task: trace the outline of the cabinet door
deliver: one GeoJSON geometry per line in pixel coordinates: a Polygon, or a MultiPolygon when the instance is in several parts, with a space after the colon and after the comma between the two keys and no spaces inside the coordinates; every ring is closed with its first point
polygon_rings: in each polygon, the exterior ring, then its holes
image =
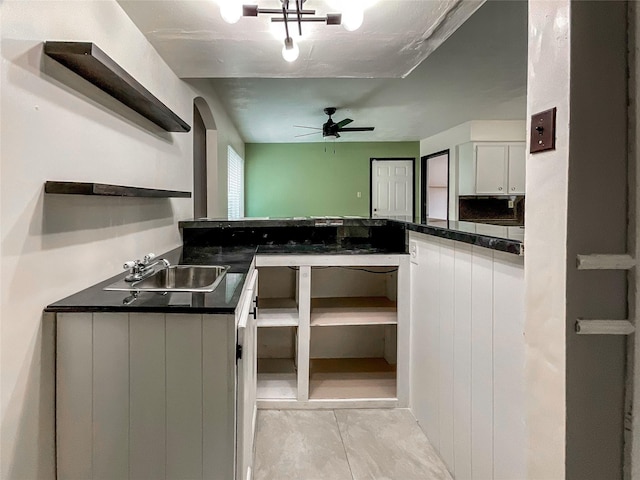
{"type": "Polygon", "coordinates": [[[237,365],[237,457],[236,480],[247,480],[253,463],[253,450],[255,429],[256,400],[257,342],[257,324],[255,310],[253,310],[255,297],[255,287],[257,280],[257,270],[254,270],[241,306],[238,324],[238,345],[242,350],[237,365]]]}
{"type": "Polygon", "coordinates": [[[474,145],[471,143],[465,143],[457,146],[458,158],[458,195],[460,196],[476,194],[474,161],[474,145]]]}
{"type": "Polygon", "coordinates": [[[507,194],[507,151],[508,147],[505,145],[476,145],[476,194],[507,194]]]}
{"type": "Polygon", "coordinates": [[[508,148],[508,194],[525,194],[525,180],[526,162],[525,164],[526,153],[525,145],[510,145],[508,148]]]}

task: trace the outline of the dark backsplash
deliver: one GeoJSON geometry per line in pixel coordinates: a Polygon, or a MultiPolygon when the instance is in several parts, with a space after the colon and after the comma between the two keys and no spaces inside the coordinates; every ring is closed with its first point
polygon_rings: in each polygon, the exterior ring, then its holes
{"type": "Polygon", "coordinates": [[[499,223],[522,226],[524,225],[525,203],[525,196],[505,197],[492,197],[464,196],[459,198],[459,221],[467,221],[489,223],[499,223]],[[513,207],[508,206],[512,198],[513,200],[513,207]]]}
{"type": "Polygon", "coordinates": [[[292,221],[290,225],[268,226],[261,227],[249,226],[236,226],[204,228],[182,228],[182,234],[185,247],[204,246],[234,246],[238,245],[253,246],[264,245],[268,246],[277,245],[339,245],[343,247],[350,247],[365,245],[401,252],[405,252],[405,230],[402,225],[397,225],[392,222],[378,226],[325,226],[321,227],[305,226],[298,226],[292,221]]]}

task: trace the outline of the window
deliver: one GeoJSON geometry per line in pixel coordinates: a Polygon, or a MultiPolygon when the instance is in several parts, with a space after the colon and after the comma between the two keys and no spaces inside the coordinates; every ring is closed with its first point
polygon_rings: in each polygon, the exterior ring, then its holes
{"type": "Polygon", "coordinates": [[[232,147],[228,145],[228,218],[232,219],[244,217],[244,161],[232,147]]]}

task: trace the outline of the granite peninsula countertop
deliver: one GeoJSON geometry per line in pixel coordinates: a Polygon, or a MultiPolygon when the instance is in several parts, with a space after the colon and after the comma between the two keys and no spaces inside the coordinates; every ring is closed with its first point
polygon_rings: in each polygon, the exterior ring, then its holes
{"type": "Polygon", "coordinates": [[[126,271],[45,307],[47,312],[145,312],[170,313],[233,314],[237,307],[246,277],[256,255],[337,255],[406,254],[407,231],[412,231],[471,244],[522,256],[524,229],[520,227],[434,220],[419,224],[394,220],[351,217],[295,217],[291,218],[259,219],[249,218],[238,220],[200,219],[180,222],[184,245],[158,256],[169,260],[172,265],[229,265],[230,269],[216,289],[210,293],[174,292],[170,293],[105,291],[104,287],[125,277],[126,271]]]}
{"type": "Polygon", "coordinates": [[[428,220],[426,224],[405,223],[407,230],[474,245],[518,255],[524,255],[524,227],[515,225],[488,224],[464,221],[428,220]]]}
{"type": "Polygon", "coordinates": [[[304,245],[292,243],[281,245],[240,246],[213,246],[179,247],[157,257],[168,259],[172,265],[180,264],[191,265],[229,265],[230,269],[216,289],[210,293],[171,292],[167,293],[147,292],[140,292],[135,295],[131,292],[115,291],[105,291],[104,287],[124,278],[126,271],[47,306],[45,311],[58,313],[71,312],[124,312],[226,314],[233,314],[236,310],[247,274],[256,255],[293,255],[298,254],[347,255],[405,253],[363,244],[353,246],[308,244],[304,245]]]}
{"type": "Polygon", "coordinates": [[[221,243],[243,241],[270,243],[274,245],[284,243],[282,232],[288,232],[284,236],[299,244],[308,243],[312,244],[333,243],[344,244],[345,237],[355,245],[358,234],[369,235],[372,245],[389,248],[385,238],[395,231],[412,231],[439,237],[518,255],[524,255],[524,228],[507,221],[501,225],[499,220],[488,223],[465,221],[451,221],[428,218],[426,224],[408,222],[387,219],[349,216],[345,217],[276,217],[244,218],[235,220],[221,219],[197,219],[179,222],[186,243],[193,241],[196,245],[202,241],[198,237],[210,237],[214,234],[221,243]]]}

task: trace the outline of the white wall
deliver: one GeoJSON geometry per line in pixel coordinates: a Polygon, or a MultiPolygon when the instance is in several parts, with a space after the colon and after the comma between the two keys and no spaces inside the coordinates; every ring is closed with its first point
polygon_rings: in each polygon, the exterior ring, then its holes
{"type": "Polygon", "coordinates": [[[570,0],[549,2],[529,2],[529,24],[528,115],[557,106],[557,138],[555,150],[528,156],[526,178],[525,281],[527,285],[525,299],[526,314],[525,327],[527,346],[527,366],[526,381],[529,433],[528,478],[565,479],[565,427],[566,421],[565,380],[565,341],[567,241],[567,209],[569,153],[568,148],[570,93],[570,39],[570,0]]]}
{"type": "Polygon", "coordinates": [[[541,478],[526,476],[526,437],[524,375],[524,262],[522,257],[450,240],[409,232],[410,249],[415,244],[418,254],[411,264],[411,408],[420,425],[456,480],[475,480],[541,478]]]}
{"type": "MultiPolygon", "coordinates": [[[[496,141],[508,142],[513,141],[524,141],[526,137],[526,124],[524,120],[473,120],[444,131],[420,141],[420,157],[449,149],[449,219],[457,219],[457,202],[458,152],[456,147],[461,144],[469,142],[496,141]]],[[[417,167],[419,173],[421,166],[421,161],[417,167]]],[[[421,174],[417,173],[421,183],[421,174]]],[[[422,191],[418,187],[417,192],[422,191]]]]}
{"type": "MultiPolygon", "coordinates": [[[[44,195],[42,186],[46,180],[86,181],[192,191],[192,134],[162,132],[152,124],[42,55],[43,40],[92,41],[188,123],[193,124],[193,97],[201,95],[208,101],[214,97],[208,92],[198,92],[175,76],[115,1],[6,1],[2,4],[1,143],[1,321],[1,392],[2,424],[0,477],[4,479],[53,479],[53,340],[50,322],[43,321],[42,309],[48,304],[119,272],[124,261],[151,251],[161,253],[180,244],[177,221],[192,216],[192,199],[149,199],[44,195]]],[[[244,149],[238,133],[217,104],[211,106],[221,136],[220,148],[226,149],[226,142],[233,142],[238,151],[244,149]]]]}

